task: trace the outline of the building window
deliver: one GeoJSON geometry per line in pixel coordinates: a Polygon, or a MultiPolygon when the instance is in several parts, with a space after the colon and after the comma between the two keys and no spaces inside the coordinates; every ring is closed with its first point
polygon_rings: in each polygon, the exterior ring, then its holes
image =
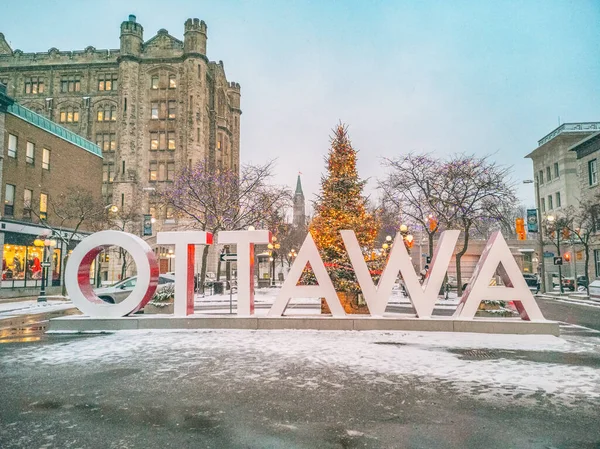
{"type": "Polygon", "coordinates": [[[16,135],[9,134],[8,145],[8,155],[9,157],[16,158],[17,152],[18,139],[16,135]]]}
{"type": "Polygon", "coordinates": [[[40,214],[40,219],[47,219],[47,209],[48,195],[44,193],[40,193],[40,206],[39,210],[40,214]]]}
{"type": "Polygon", "coordinates": [[[35,154],[35,146],[32,142],[27,142],[26,147],[26,163],[30,164],[34,164],[35,154]]]}
{"type": "Polygon", "coordinates": [[[169,162],[167,165],[167,180],[169,181],[173,181],[175,176],[175,163],[173,162],[169,162]]]}
{"type": "Polygon", "coordinates": [[[117,78],[118,78],[117,74],[100,74],[98,80],[98,91],[112,91],[117,90],[117,78]]]}
{"type": "Polygon", "coordinates": [[[96,144],[104,151],[116,151],[116,133],[97,133],[96,136],[96,144]]]}
{"type": "Polygon", "coordinates": [[[169,77],[169,89],[174,89],[178,86],[177,85],[176,75],[172,74],[170,74],[169,77]]]}
{"type": "Polygon", "coordinates": [[[549,195],[548,198],[548,209],[551,210],[553,209],[553,199],[552,195],[549,195]]]}
{"type": "Polygon", "coordinates": [[[44,92],[44,82],[42,77],[29,77],[25,79],[25,94],[40,94],[44,92]]]}
{"type": "Polygon", "coordinates": [[[588,162],[588,167],[589,185],[592,186],[597,184],[598,182],[597,169],[597,159],[593,159],[588,162]]]}
{"type": "Polygon", "coordinates": [[[166,219],[173,219],[174,217],[174,212],[172,207],[170,206],[169,205],[166,209],[166,219]]]}
{"type": "Polygon", "coordinates": [[[43,148],[42,159],[42,168],[46,170],[49,170],[50,164],[50,150],[45,148],[43,148]]]}
{"type": "Polygon", "coordinates": [[[539,173],[539,182],[540,184],[544,184],[544,177],[543,170],[540,170],[539,173]]]}
{"type": "Polygon", "coordinates": [[[165,163],[160,163],[158,169],[158,180],[160,181],[164,181],[166,178],[166,170],[165,163]]]}
{"type": "Polygon", "coordinates": [[[159,119],[159,103],[157,102],[152,102],[151,107],[151,119],[159,119]]]}
{"type": "Polygon", "coordinates": [[[10,184],[6,184],[5,189],[5,199],[4,214],[12,216],[14,212],[15,186],[10,184]]]}
{"type": "Polygon", "coordinates": [[[30,217],[31,215],[31,210],[30,210],[32,203],[33,191],[29,189],[24,189],[24,200],[23,204],[24,212],[24,216],[30,217]]]}
{"type": "Polygon", "coordinates": [[[158,173],[157,174],[158,169],[157,164],[156,162],[151,162],[149,166],[149,180],[152,181],[156,181],[158,173]]]}
{"type": "Polygon", "coordinates": [[[150,135],[150,149],[153,150],[158,150],[159,148],[159,133],[157,132],[151,132],[150,135]]]}
{"type": "Polygon", "coordinates": [[[559,177],[559,166],[558,162],[555,162],[554,165],[554,177],[557,178],[559,177]]]}
{"type": "Polygon", "coordinates": [[[556,207],[559,208],[561,207],[561,199],[560,192],[556,192],[556,207]]]}
{"type": "Polygon", "coordinates": [[[151,77],[151,89],[153,89],[155,90],[159,88],[159,76],[157,75],[155,75],[151,77]]]}
{"type": "Polygon", "coordinates": [[[116,106],[114,106],[106,105],[97,110],[97,121],[99,122],[116,121],[116,106]]]}
{"type": "Polygon", "coordinates": [[[61,109],[60,114],[60,123],[78,123],[79,121],[79,112],[77,108],[70,107],[61,109]]]}
{"type": "Polygon", "coordinates": [[[168,118],[171,119],[175,119],[176,117],[176,101],[171,100],[169,101],[168,102],[168,118]]]}
{"type": "Polygon", "coordinates": [[[546,177],[548,182],[551,181],[552,177],[551,179],[551,171],[550,167],[546,167],[546,177]]]}
{"type": "Polygon", "coordinates": [[[600,277],[600,251],[599,249],[595,249],[594,252],[595,272],[595,276],[596,278],[600,277]]]}
{"type": "Polygon", "coordinates": [[[108,163],[103,166],[103,182],[113,183],[114,179],[114,164],[112,163],[108,163]]]}
{"type": "Polygon", "coordinates": [[[80,92],[81,89],[80,76],[63,76],[61,79],[61,92],[80,92]]]}
{"type": "Polygon", "coordinates": [[[541,198],[541,208],[542,212],[545,212],[546,211],[545,204],[545,199],[543,198],[541,198]]]}
{"type": "Polygon", "coordinates": [[[175,136],[175,132],[168,132],[168,149],[171,150],[175,150],[176,148],[175,136]]]}

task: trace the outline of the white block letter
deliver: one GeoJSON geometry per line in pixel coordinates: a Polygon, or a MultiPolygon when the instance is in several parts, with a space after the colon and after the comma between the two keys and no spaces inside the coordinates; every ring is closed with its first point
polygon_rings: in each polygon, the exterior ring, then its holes
{"type": "Polygon", "coordinates": [[[322,261],[315,243],[310,233],[308,233],[302,246],[291,268],[279,294],[269,312],[267,316],[282,316],[291,298],[304,297],[324,297],[334,317],[342,317],[346,316],[343,308],[338,298],[334,287],[322,261]],[[309,263],[315,275],[318,285],[297,285],[303,271],[307,263],[309,263]]]}
{"type": "Polygon", "coordinates": [[[255,260],[254,253],[254,244],[267,244],[271,242],[271,233],[267,230],[255,230],[251,231],[221,231],[218,235],[218,244],[234,244],[237,246],[238,288],[237,314],[243,316],[249,316],[254,314],[254,264],[255,260]]]}
{"type": "Polygon", "coordinates": [[[523,320],[545,320],[525,280],[500,231],[496,231],[491,235],[476,267],[471,281],[468,285],[456,310],[454,317],[464,319],[473,319],[482,300],[490,300],[513,301],[523,320]],[[499,270],[501,278],[506,287],[489,285],[491,279],[499,266],[501,263],[503,268],[499,270]]]}
{"type": "Polygon", "coordinates": [[[186,231],[182,232],[157,232],[157,244],[171,245],[175,245],[175,285],[174,316],[186,316],[194,313],[194,279],[195,245],[208,245],[212,244],[212,234],[202,231],[186,231]]]}
{"type": "Polygon", "coordinates": [[[159,270],[157,260],[150,246],[138,236],[119,231],[107,230],[90,235],[80,242],[69,257],[65,273],[65,284],[71,300],[78,309],[89,317],[106,318],[115,318],[124,316],[141,309],[151,300],[157,287],[159,270]],[[133,257],[137,270],[137,281],[135,287],[125,300],[117,304],[109,304],[97,297],[90,281],[90,270],[91,264],[99,253],[112,245],[119,246],[124,249],[133,257]]]}
{"type": "Polygon", "coordinates": [[[372,316],[382,316],[386,309],[397,274],[401,272],[409,298],[419,318],[430,317],[433,311],[449,263],[460,232],[455,230],[443,232],[436,247],[426,278],[422,287],[419,281],[407,251],[403,243],[402,235],[397,233],[395,241],[399,242],[393,246],[386,266],[377,286],[375,287],[356,237],[353,231],[343,230],[341,234],[347,251],[369,310],[372,316]]]}

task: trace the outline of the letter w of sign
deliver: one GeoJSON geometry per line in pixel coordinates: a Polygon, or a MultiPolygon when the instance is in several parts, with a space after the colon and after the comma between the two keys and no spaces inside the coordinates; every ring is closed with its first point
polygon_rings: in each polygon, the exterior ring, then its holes
{"type": "MultiPolygon", "coordinates": [[[[386,309],[398,272],[402,275],[409,298],[419,318],[430,317],[432,313],[458,238],[461,231],[453,230],[445,231],[441,234],[432,259],[429,270],[424,281],[421,285],[404,244],[393,245],[387,264],[377,286],[375,286],[371,277],[358,242],[353,231],[343,230],[341,234],[367,305],[372,316],[382,316],[386,309]]],[[[395,242],[403,242],[402,234],[397,233],[395,242]]]]}

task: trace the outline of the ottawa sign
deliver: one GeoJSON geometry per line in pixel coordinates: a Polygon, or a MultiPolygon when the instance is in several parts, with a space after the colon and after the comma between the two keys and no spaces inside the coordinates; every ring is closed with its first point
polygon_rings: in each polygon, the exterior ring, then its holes
{"type": "MultiPolygon", "coordinates": [[[[118,318],[140,310],[152,299],[158,283],[159,267],[154,253],[148,244],[138,236],[118,231],[103,231],[91,235],[79,243],[69,258],[66,269],[65,282],[71,299],[83,314],[95,318],[118,318]],[[100,299],[94,292],[90,279],[90,266],[101,250],[113,245],[119,246],[129,252],[137,266],[137,282],[131,294],[121,303],[109,304],[100,299]]],[[[433,255],[427,275],[421,284],[404,245],[393,245],[387,264],[377,285],[373,282],[354,231],[342,230],[341,235],[364,297],[372,317],[383,317],[398,274],[402,275],[408,296],[419,319],[430,319],[460,232],[456,230],[445,231],[441,235],[433,255]]],[[[494,300],[513,301],[522,319],[530,321],[545,321],[543,316],[519,269],[502,234],[498,231],[491,235],[475,269],[472,279],[464,292],[453,318],[457,320],[473,320],[482,300],[494,300]],[[489,286],[490,281],[497,269],[505,286],[489,286]]],[[[268,313],[268,317],[281,317],[292,298],[324,298],[334,318],[346,316],[310,232],[305,240],[274,303],[268,313]],[[319,285],[297,285],[303,270],[309,262],[319,285]]],[[[194,315],[194,275],[195,245],[212,245],[213,234],[200,231],[158,232],[157,244],[175,246],[175,284],[174,317],[194,315]]],[[[218,234],[220,244],[237,245],[238,289],[237,315],[243,317],[254,316],[254,245],[272,243],[271,233],[266,230],[223,231],[218,234]]],[[[401,234],[396,237],[401,241],[401,234]]]]}

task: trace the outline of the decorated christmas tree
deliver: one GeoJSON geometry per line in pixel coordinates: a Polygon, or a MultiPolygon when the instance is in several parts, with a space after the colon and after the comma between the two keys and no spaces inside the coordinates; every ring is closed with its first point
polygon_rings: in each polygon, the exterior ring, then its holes
{"type": "MultiPolygon", "coordinates": [[[[339,230],[353,230],[361,247],[369,260],[379,228],[379,221],[367,211],[367,200],[362,194],[365,182],[359,179],[356,166],[357,152],[353,149],[348,136],[347,127],[340,123],[334,131],[327,161],[327,173],[322,177],[320,194],[315,204],[315,215],[309,227],[327,270],[342,301],[357,302],[360,288],[346,251],[339,230]]],[[[304,279],[310,283],[312,274],[308,270],[304,279]]],[[[347,312],[354,304],[343,304],[347,312]]]]}

